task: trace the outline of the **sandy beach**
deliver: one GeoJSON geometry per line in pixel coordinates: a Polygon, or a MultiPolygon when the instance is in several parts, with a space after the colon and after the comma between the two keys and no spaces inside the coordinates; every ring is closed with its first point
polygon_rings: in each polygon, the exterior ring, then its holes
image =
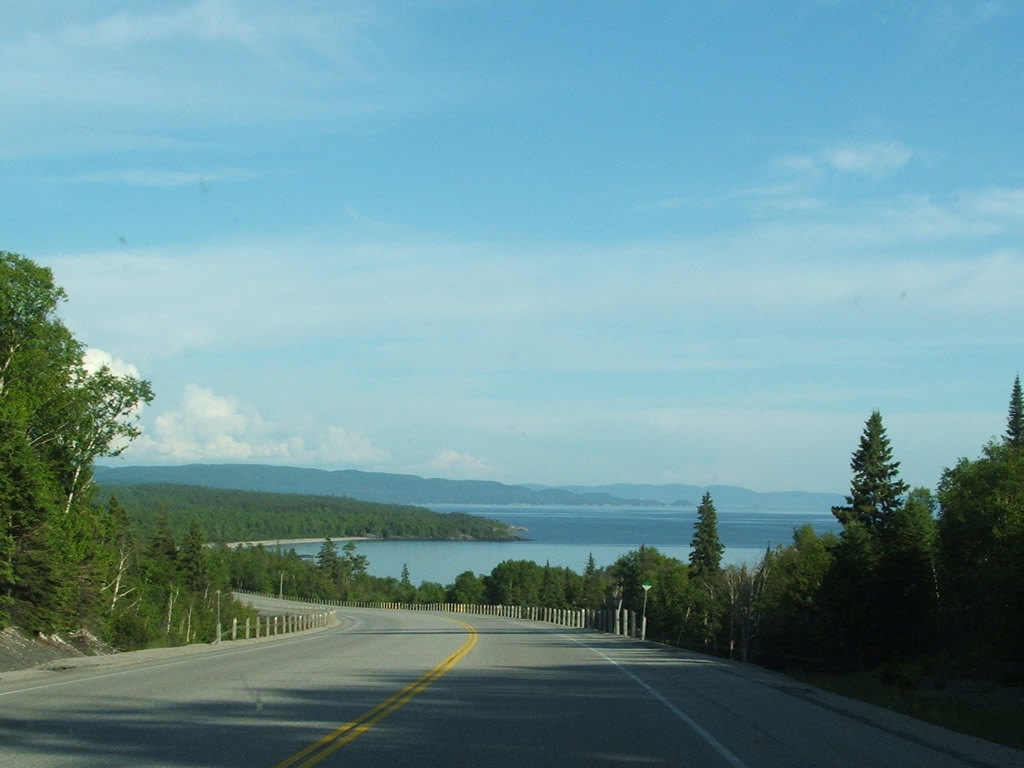
{"type": "MultiPolygon", "coordinates": [[[[261,540],[230,542],[225,545],[230,548],[249,547],[262,546],[266,547],[282,545],[301,544],[324,542],[326,537],[314,537],[312,538],[303,538],[281,539],[261,540]]],[[[330,537],[333,542],[356,541],[362,541],[371,540],[371,537],[359,536],[343,536],[335,537],[330,537]]]]}

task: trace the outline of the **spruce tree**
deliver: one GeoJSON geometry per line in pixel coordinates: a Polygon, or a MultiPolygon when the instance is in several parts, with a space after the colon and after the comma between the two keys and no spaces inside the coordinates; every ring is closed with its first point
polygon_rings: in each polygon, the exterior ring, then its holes
{"type": "Polygon", "coordinates": [[[708,577],[718,573],[725,546],[720,542],[717,526],[717,515],[710,492],[706,492],[697,510],[697,520],[694,526],[694,532],[691,544],[692,549],[689,562],[697,577],[708,577]]]}
{"type": "Polygon", "coordinates": [[[596,608],[600,607],[601,601],[601,586],[595,561],[592,553],[590,553],[584,571],[582,579],[582,599],[583,607],[590,608],[596,608]]]}
{"type": "Polygon", "coordinates": [[[894,461],[892,451],[879,411],[874,410],[867,421],[858,448],[854,453],[851,460],[853,475],[850,494],[846,496],[847,506],[832,507],[832,512],[846,529],[855,524],[861,525],[874,535],[878,535],[883,531],[891,517],[902,505],[902,496],[910,487],[898,477],[900,462],[894,461]]]}
{"type": "Polygon", "coordinates": [[[205,539],[201,524],[197,517],[192,517],[190,528],[184,539],[178,556],[179,562],[179,571],[184,578],[188,589],[194,593],[202,593],[208,585],[205,546],[205,539]]]}
{"type": "Polygon", "coordinates": [[[1017,375],[1013,386],[1010,400],[1006,434],[1004,439],[1007,444],[1016,447],[1024,446],[1024,402],[1019,375],[1017,375]]]}
{"type": "Polygon", "coordinates": [[[154,529],[147,548],[148,559],[152,561],[158,561],[168,569],[173,570],[178,556],[177,546],[165,511],[162,507],[158,512],[154,522],[154,529]]]}

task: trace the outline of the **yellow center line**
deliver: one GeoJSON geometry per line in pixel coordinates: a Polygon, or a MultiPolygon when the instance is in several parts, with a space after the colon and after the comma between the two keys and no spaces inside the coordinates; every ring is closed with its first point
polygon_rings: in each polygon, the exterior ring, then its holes
{"type": "Polygon", "coordinates": [[[273,768],[310,768],[360,736],[379,722],[397,710],[449,671],[463,658],[467,655],[477,642],[477,632],[473,627],[460,621],[455,621],[467,630],[469,636],[458,650],[418,679],[356,718],[341,726],[314,743],[276,764],[273,768]]]}

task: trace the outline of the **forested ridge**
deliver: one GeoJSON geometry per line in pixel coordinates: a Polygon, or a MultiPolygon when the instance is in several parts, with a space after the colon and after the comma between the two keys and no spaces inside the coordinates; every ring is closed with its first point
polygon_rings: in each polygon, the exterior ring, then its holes
{"type": "Polygon", "coordinates": [[[137,531],[144,536],[152,535],[157,517],[162,511],[175,535],[184,534],[193,519],[199,520],[210,542],[239,542],[277,539],[343,537],[506,540],[516,538],[508,525],[477,516],[459,513],[439,513],[418,506],[374,503],[343,497],[227,490],[172,484],[146,484],[97,489],[96,500],[105,504],[113,495],[128,512],[137,531]]]}

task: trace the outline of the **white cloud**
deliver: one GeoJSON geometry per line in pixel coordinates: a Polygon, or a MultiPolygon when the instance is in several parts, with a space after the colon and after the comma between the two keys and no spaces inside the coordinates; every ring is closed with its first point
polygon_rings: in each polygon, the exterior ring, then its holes
{"type": "Polygon", "coordinates": [[[900,141],[887,141],[837,144],[809,154],[792,154],[775,158],[772,163],[775,168],[799,179],[805,183],[818,180],[826,169],[843,173],[879,177],[906,166],[913,156],[914,152],[900,141]]]}
{"type": "Polygon", "coordinates": [[[244,461],[325,466],[363,464],[383,460],[388,456],[368,439],[337,426],[320,426],[311,419],[279,424],[264,419],[255,408],[242,404],[237,397],[216,395],[211,389],[188,383],[178,407],[163,411],[153,419],[152,428],[125,454],[136,460],[187,462],[244,461]]]}
{"type": "Polygon", "coordinates": [[[433,472],[440,472],[445,478],[460,479],[492,479],[496,473],[496,468],[483,459],[468,454],[460,453],[450,449],[446,449],[441,451],[432,458],[428,465],[428,469],[433,472]]]}
{"type": "Polygon", "coordinates": [[[851,144],[827,148],[821,154],[821,160],[834,169],[844,172],[873,175],[881,175],[902,167],[908,163],[912,156],[911,150],[898,141],[861,144],[851,144]]]}
{"type": "Polygon", "coordinates": [[[105,366],[116,376],[129,376],[140,379],[140,374],[136,365],[124,361],[101,349],[95,348],[88,348],[83,355],[83,365],[88,373],[95,373],[105,366]]]}

